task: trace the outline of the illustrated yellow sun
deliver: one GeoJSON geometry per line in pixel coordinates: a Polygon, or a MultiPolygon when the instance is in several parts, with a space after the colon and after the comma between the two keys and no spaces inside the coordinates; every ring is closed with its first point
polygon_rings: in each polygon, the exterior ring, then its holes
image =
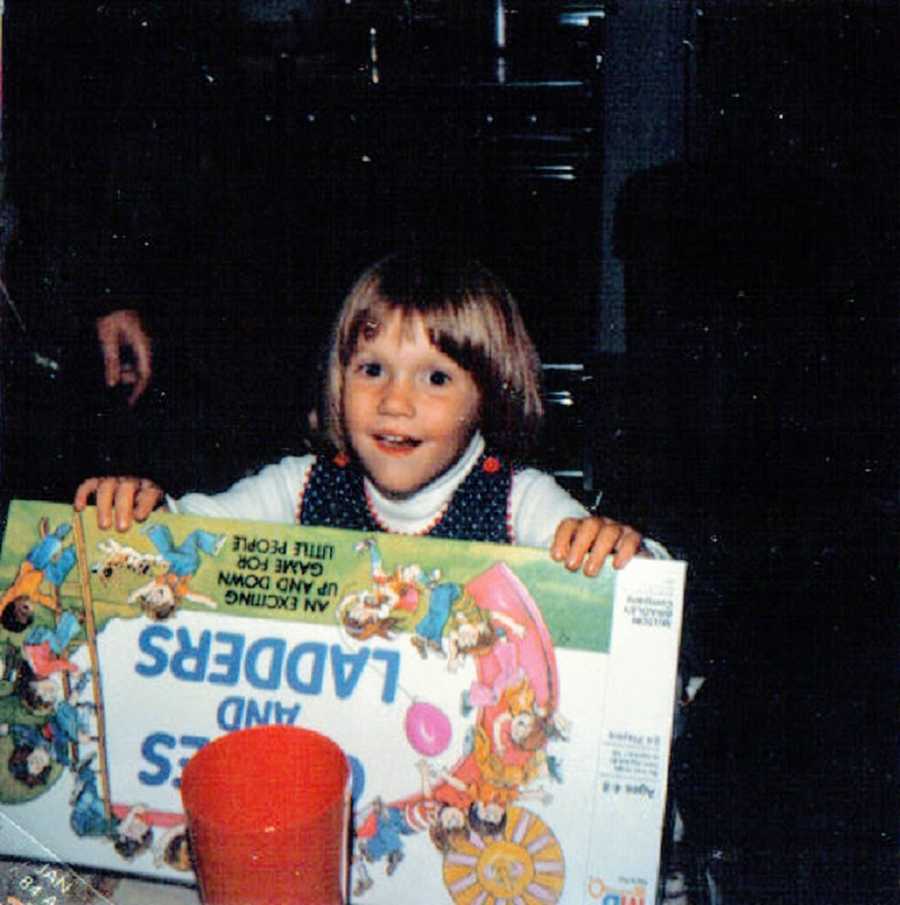
{"type": "Polygon", "coordinates": [[[554,835],[540,818],[526,809],[510,807],[507,813],[507,822],[501,836],[482,837],[473,833],[462,839],[454,840],[453,847],[444,857],[442,877],[455,905],[494,905],[501,902],[511,905],[550,905],[559,901],[564,886],[565,870],[563,853],[554,835]]]}

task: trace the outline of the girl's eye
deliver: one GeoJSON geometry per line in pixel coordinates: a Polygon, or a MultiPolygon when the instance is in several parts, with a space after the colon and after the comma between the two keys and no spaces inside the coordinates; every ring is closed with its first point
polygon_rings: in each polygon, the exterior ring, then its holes
{"type": "Polygon", "coordinates": [[[368,377],[377,377],[381,375],[382,371],[381,365],[377,362],[365,362],[358,366],[359,372],[368,377]]]}
{"type": "Polygon", "coordinates": [[[430,372],[429,381],[431,385],[440,387],[448,384],[452,381],[450,375],[445,372],[438,370],[430,372]]]}

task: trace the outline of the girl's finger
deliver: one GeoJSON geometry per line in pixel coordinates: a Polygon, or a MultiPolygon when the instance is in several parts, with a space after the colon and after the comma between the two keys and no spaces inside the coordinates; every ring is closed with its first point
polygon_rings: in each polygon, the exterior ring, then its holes
{"type": "Polygon", "coordinates": [[[156,508],[160,502],[163,496],[163,492],[161,488],[152,481],[146,479],[142,479],[139,485],[139,489],[136,497],[134,515],[135,520],[142,523],[156,508]]]}
{"type": "MultiPolygon", "coordinates": [[[[621,533],[619,524],[603,517],[596,517],[591,521],[595,523],[592,534],[584,538],[581,555],[573,567],[578,568],[584,559],[584,573],[592,578],[599,573],[607,556],[613,551],[621,533]]],[[[576,546],[580,544],[580,539],[577,535],[572,553],[574,554],[576,546]]],[[[574,556],[570,555],[570,561],[574,560],[574,556]]]]}
{"type": "Polygon", "coordinates": [[[579,521],[572,537],[568,552],[565,559],[565,567],[571,571],[576,571],[581,567],[585,557],[595,544],[597,538],[604,531],[604,520],[599,517],[593,516],[579,521]]]}
{"type": "Polygon", "coordinates": [[[614,548],[615,555],[613,562],[614,568],[618,569],[627,564],[640,548],[643,538],[642,534],[629,526],[623,524],[620,536],[614,548]]]}
{"type": "Polygon", "coordinates": [[[112,525],[112,516],[115,496],[118,484],[117,478],[103,477],[98,479],[95,495],[95,499],[97,510],[97,525],[102,530],[108,530],[112,525]]]}
{"type": "Polygon", "coordinates": [[[117,477],[114,499],[116,522],[116,530],[123,532],[129,529],[134,519],[134,505],[140,482],[137,477],[117,477]]]}
{"type": "Polygon", "coordinates": [[[84,510],[88,504],[89,497],[96,491],[100,481],[100,478],[89,478],[79,484],[76,490],[73,505],[75,511],[80,512],[84,510]]]}
{"type": "Polygon", "coordinates": [[[553,559],[560,562],[566,559],[569,553],[573,536],[580,523],[580,519],[570,518],[566,518],[561,521],[557,527],[551,547],[551,555],[553,559]]]}

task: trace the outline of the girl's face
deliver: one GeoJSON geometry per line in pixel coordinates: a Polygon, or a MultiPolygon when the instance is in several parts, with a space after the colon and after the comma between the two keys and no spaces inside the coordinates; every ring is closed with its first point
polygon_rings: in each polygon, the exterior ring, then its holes
{"type": "Polygon", "coordinates": [[[481,395],[471,375],[454,361],[431,344],[421,318],[404,319],[396,312],[385,321],[372,339],[362,339],[344,374],[343,405],[344,426],[349,442],[372,482],[385,495],[400,499],[410,496],[442,474],[457,461],[469,442],[479,420],[481,395]]]}

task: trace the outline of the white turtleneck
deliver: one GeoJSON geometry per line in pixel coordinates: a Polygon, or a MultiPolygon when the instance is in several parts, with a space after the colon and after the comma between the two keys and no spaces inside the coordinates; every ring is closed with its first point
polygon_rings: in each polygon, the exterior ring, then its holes
{"type": "MultiPolygon", "coordinates": [[[[223,493],[213,496],[191,493],[176,501],[169,499],[170,509],[177,512],[212,517],[250,519],[294,524],[309,473],[315,459],[311,454],[300,457],[286,457],[277,464],[268,466],[255,476],[243,479],[223,493]]],[[[460,458],[445,472],[424,488],[407,498],[397,499],[385,496],[366,478],[365,487],[371,506],[383,528],[393,533],[416,534],[425,532],[439,519],[456,490],[474,466],[484,449],[484,438],[477,432],[460,458]]],[[[558,525],[566,517],[584,518],[586,510],[547,474],[533,468],[515,472],[511,488],[510,515],[515,544],[548,548],[558,525]]]]}

